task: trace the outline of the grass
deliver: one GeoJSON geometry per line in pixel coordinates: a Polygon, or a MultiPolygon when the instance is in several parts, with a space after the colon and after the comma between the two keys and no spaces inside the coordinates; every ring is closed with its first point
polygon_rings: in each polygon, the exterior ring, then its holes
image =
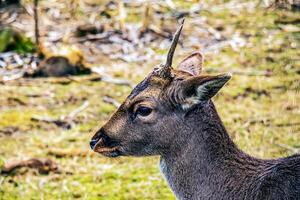
{"type": "MultiPolygon", "coordinates": [[[[107,159],[95,154],[90,151],[88,143],[95,129],[103,124],[115,110],[114,106],[104,103],[102,99],[104,95],[109,95],[121,102],[129,93],[131,89],[125,86],[117,86],[101,82],[73,82],[64,85],[50,82],[46,80],[38,79],[33,81],[21,80],[4,85],[0,85],[0,130],[5,130],[13,127],[15,131],[9,134],[0,133],[0,159],[4,162],[29,158],[49,158],[55,161],[61,169],[61,174],[51,173],[47,175],[43,175],[32,169],[21,169],[9,175],[0,175],[0,200],[17,199],[127,199],[175,199],[159,171],[158,164],[159,157],[107,159]],[[31,121],[32,116],[47,116],[57,118],[62,115],[66,115],[79,106],[86,100],[90,103],[87,109],[80,113],[76,118],[76,122],[71,130],[65,130],[54,125],[31,121]]],[[[300,150],[300,97],[299,93],[300,81],[299,69],[300,65],[299,45],[299,32],[289,31],[286,26],[291,25],[300,28],[299,24],[293,24],[298,18],[297,14],[286,10],[271,10],[261,8],[249,9],[242,9],[239,13],[226,9],[216,12],[203,12],[209,23],[213,27],[221,24],[224,34],[230,35],[237,33],[246,38],[247,45],[237,51],[228,46],[217,54],[211,53],[206,53],[206,71],[239,71],[229,83],[214,100],[218,110],[225,124],[233,139],[241,149],[252,155],[262,158],[273,158],[290,155],[300,150]],[[259,72],[270,72],[270,76],[251,75],[259,72]]],[[[124,63],[124,73],[118,72],[136,83],[140,81],[153,66],[151,61],[143,65],[142,73],[135,74],[127,71],[135,71],[140,65],[124,63]]],[[[178,49],[178,55],[182,55],[185,49],[178,49]]]]}

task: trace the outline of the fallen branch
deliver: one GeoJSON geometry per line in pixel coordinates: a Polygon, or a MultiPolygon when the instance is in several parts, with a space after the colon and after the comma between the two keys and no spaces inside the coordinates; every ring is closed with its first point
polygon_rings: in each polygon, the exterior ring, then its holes
{"type": "Polygon", "coordinates": [[[33,121],[39,122],[52,123],[59,127],[66,129],[70,129],[72,128],[74,119],[76,116],[77,115],[89,106],[89,102],[87,101],[85,101],[81,106],[72,111],[66,116],[63,115],[58,118],[59,119],[55,119],[48,117],[44,117],[34,116],[30,119],[33,121]]]}
{"type": "Polygon", "coordinates": [[[3,76],[1,80],[0,78],[0,82],[3,83],[14,80],[22,78],[24,75],[24,71],[22,70],[14,74],[8,75],[3,76]]]}
{"type": "Polygon", "coordinates": [[[58,157],[56,158],[69,157],[74,158],[75,156],[80,157],[86,157],[94,154],[89,151],[77,151],[71,150],[73,151],[68,150],[56,149],[52,149],[48,151],[47,154],[53,156],[58,157]]]}
{"type": "Polygon", "coordinates": [[[34,158],[30,159],[21,161],[15,161],[8,163],[4,164],[4,165],[0,170],[1,173],[4,174],[8,174],[12,172],[17,169],[25,167],[30,168],[36,169],[42,174],[47,174],[52,171],[53,172],[59,173],[60,172],[56,163],[53,161],[49,159],[47,159],[44,161],[43,161],[39,159],[34,158]]]}
{"type": "Polygon", "coordinates": [[[101,33],[93,35],[87,35],[83,37],[78,38],[77,41],[81,43],[88,41],[96,41],[104,43],[113,43],[108,39],[116,32],[110,32],[106,33],[101,33]]]}
{"type": "Polygon", "coordinates": [[[13,126],[7,126],[9,127],[5,127],[1,129],[0,130],[0,134],[9,135],[11,135],[18,132],[19,131],[19,127],[13,126]]]}
{"type": "Polygon", "coordinates": [[[31,116],[31,120],[37,122],[42,122],[55,124],[56,126],[66,129],[71,129],[72,125],[69,121],[59,119],[55,119],[48,117],[33,116],[32,118],[31,116]]]}

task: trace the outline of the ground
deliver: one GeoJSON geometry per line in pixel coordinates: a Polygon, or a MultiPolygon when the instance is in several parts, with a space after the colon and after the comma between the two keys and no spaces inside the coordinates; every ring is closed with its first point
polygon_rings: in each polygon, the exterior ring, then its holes
{"type": "MultiPolygon", "coordinates": [[[[47,78],[49,79],[21,79],[0,85],[0,158],[3,162],[7,162],[29,158],[51,159],[59,165],[60,173],[39,174],[36,170],[24,168],[7,175],[0,175],[0,200],[17,199],[175,199],[160,172],[158,166],[159,157],[107,159],[90,151],[89,141],[96,129],[105,123],[116,108],[112,105],[103,102],[103,96],[109,96],[120,102],[129,94],[132,88],[124,85],[117,85],[100,81],[78,81],[47,78]],[[67,115],[87,101],[89,103],[87,108],[75,116],[73,127],[68,130],[51,123],[38,122],[31,119],[38,117],[48,117],[57,118],[67,115]]],[[[254,156],[262,158],[275,158],[294,154],[300,151],[300,90],[299,13],[283,9],[265,8],[259,6],[251,9],[244,7],[238,10],[233,10],[229,7],[201,12],[211,26],[229,35],[237,35],[244,40],[244,45],[237,49],[231,45],[227,45],[219,51],[205,51],[205,73],[233,72],[233,78],[214,99],[218,111],[232,138],[242,150],[254,156]]],[[[143,63],[127,63],[123,61],[113,61],[112,65],[122,65],[116,70],[110,69],[115,76],[128,79],[136,85],[149,72],[156,63],[150,60],[143,63]]],[[[184,45],[177,49],[175,63],[188,54],[191,48],[184,45]]],[[[190,36],[191,32],[185,34],[185,40],[190,36]]],[[[165,54],[165,50],[156,52],[160,54],[165,54]]],[[[222,4],[215,3],[221,8],[222,4]]],[[[188,16],[185,23],[189,23],[188,16]]]]}

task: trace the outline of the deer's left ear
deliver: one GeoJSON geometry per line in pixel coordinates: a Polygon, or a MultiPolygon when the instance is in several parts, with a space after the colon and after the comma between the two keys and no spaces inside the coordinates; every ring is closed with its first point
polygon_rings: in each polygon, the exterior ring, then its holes
{"type": "Polygon", "coordinates": [[[188,79],[183,81],[178,96],[180,100],[179,104],[180,103],[183,109],[187,109],[201,102],[201,101],[205,101],[211,98],[228,82],[231,77],[231,73],[226,73],[228,74],[224,74],[215,76],[200,76],[192,77],[188,79]]]}
{"type": "Polygon", "coordinates": [[[202,54],[198,51],[193,53],[184,59],[178,66],[178,70],[186,72],[194,76],[196,76],[200,74],[202,70],[203,62],[203,58],[202,54]]]}

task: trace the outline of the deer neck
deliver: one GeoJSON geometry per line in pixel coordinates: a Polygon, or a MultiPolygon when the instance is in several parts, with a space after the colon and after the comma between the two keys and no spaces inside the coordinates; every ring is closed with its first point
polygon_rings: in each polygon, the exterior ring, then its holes
{"type": "Polygon", "coordinates": [[[199,193],[209,196],[213,199],[213,195],[220,195],[225,185],[241,179],[241,175],[234,177],[235,173],[247,176],[243,170],[245,165],[250,166],[247,173],[256,173],[257,166],[259,166],[261,161],[251,157],[239,150],[230,138],[218,115],[212,102],[208,102],[203,105],[198,106],[185,116],[184,123],[184,128],[177,133],[184,136],[176,140],[170,150],[161,156],[161,169],[174,193],[180,199],[193,199],[193,195],[199,196],[199,193]]]}

